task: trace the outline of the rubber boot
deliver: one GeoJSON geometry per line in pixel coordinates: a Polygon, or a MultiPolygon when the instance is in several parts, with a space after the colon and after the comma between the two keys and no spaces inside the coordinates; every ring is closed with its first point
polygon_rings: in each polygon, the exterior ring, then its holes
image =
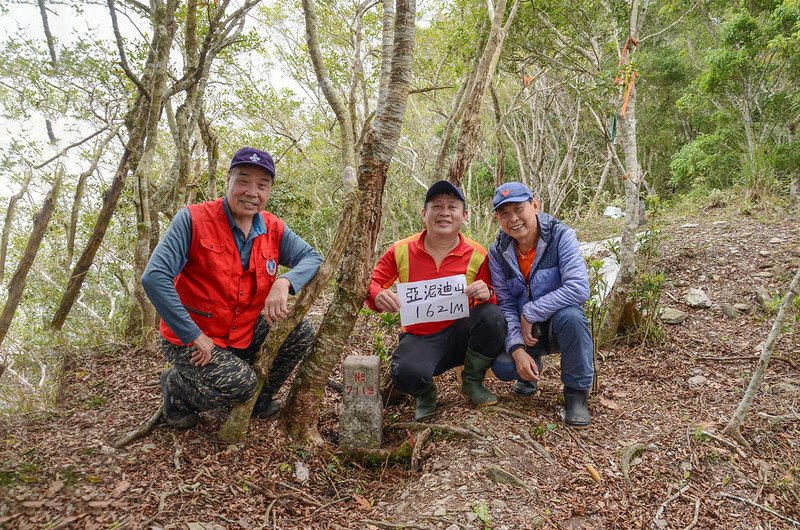
{"type": "MultiPolygon", "coordinates": [[[[512,389],[513,392],[521,395],[534,395],[538,390],[538,381],[533,381],[517,380],[512,389]]],[[[544,367],[543,366],[542,353],[533,355],[540,376],[544,367]]]]}
{"type": "Polygon", "coordinates": [[[482,355],[467,348],[464,363],[464,368],[462,374],[462,391],[476,406],[485,406],[497,404],[497,397],[483,386],[483,382],[487,371],[491,365],[494,359],[482,355]]]}
{"type": "Polygon", "coordinates": [[[564,421],[567,425],[577,428],[584,428],[590,426],[590,417],[588,409],[588,391],[575,389],[565,386],[564,389],[565,415],[564,421]]]}
{"type": "Polygon", "coordinates": [[[432,383],[414,395],[416,399],[415,420],[419,421],[432,415],[436,411],[437,407],[436,401],[437,393],[435,384],[432,383]]]}

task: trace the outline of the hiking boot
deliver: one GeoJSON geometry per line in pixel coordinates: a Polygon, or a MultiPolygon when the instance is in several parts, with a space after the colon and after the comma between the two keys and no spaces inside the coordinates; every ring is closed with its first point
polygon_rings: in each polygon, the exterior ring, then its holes
{"type": "Polygon", "coordinates": [[[261,419],[268,419],[276,417],[281,408],[281,401],[270,398],[272,397],[262,399],[263,395],[258,398],[251,414],[251,417],[261,419]]]}
{"type": "MultiPolygon", "coordinates": [[[[512,389],[513,392],[521,395],[530,395],[535,394],[538,390],[538,381],[531,381],[517,380],[512,389]]],[[[534,354],[533,358],[536,364],[539,374],[542,374],[543,366],[542,354],[534,354]]]]}
{"type": "Polygon", "coordinates": [[[512,391],[517,394],[522,395],[531,395],[535,394],[538,390],[538,381],[531,381],[517,380],[513,386],[512,391]]]}
{"type": "Polygon", "coordinates": [[[197,425],[199,418],[197,413],[181,400],[175,397],[169,389],[167,382],[167,376],[168,372],[163,372],[160,376],[161,390],[163,395],[162,414],[164,421],[168,426],[179,429],[188,429],[197,425]]]}
{"type": "Polygon", "coordinates": [[[461,375],[462,379],[462,391],[476,406],[485,406],[497,404],[497,398],[494,394],[484,387],[483,382],[487,371],[490,367],[494,359],[482,355],[467,348],[464,363],[464,368],[461,375]]]}
{"type": "Polygon", "coordinates": [[[564,389],[565,414],[564,421],[569,426],[577,428],[584,428],[590,426],[590,417],[588,409],[588,390],[578,390],[565,386],[564,389]]]}
{"type": "Polygon", "coordinates": [[[432,415],[436,411],[437,407],[436,401],[437,393],[435,384],[432,383],[415,394],[416,401],[415,416],[415,420],[419,421],[432,415]]]}

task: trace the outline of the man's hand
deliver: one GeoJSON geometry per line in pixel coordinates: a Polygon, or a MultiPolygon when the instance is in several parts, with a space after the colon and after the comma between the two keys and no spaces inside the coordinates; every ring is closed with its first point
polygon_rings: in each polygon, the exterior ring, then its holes
{"type": "Polygon", "coordinates": [[[486,301],[490,299],[492,295],[492,292],[488,285],[482,280],[477,280],[466,287],[464,293],[468,298],[472,298],[481,301],[486,301]]]}
{"type": "Polygon", "coordinates": [[[518,348],[512,352],[511,355],[515,362],[517,374],[524,380],[530,382],[535,381],[539,381],[540,377],[537,365],[532,357],[522,348],[518,348]]]}
{"type": "Polygon", "coordinates": [[[389,289],[384,289],[375,296],[374,303],[377,308],[385,312],[399,312],[400,308],[400,300],[397,294],[389,289]]]}
{"type": "Polygon", "coordinates": [[[533,334],[533,324],[527,321],[523,314],[520,318],[522,338],[525,345],[530,347],[534,346],[538,343],[538,339],[533,334]]]}
{"type": "Polygon", "coordinates": [[[191,344],[196,348],[192,352],[190,359],[190,362],[196,366],[203,367],[207,365],[212,359],[212,354],[214,346],[215,346],[212,340],[208,336],[201,332],[201,333],[191,344]]]}
{"type": "Polygon", "coordinates": [[[271,326],[281,320],[285,319],[288,315],[288,302],[289,290],[291,286],[291,282],[285,277],[280,277],[273,284],[268,295],[265,303],[264,314],[267,321],[271,326]]]}

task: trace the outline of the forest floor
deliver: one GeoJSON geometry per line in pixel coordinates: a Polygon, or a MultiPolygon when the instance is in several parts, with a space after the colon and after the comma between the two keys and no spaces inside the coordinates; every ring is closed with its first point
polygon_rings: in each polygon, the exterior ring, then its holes
{"type": "MultiPolygon", "coordinates": [[[[68,364],[60,400],[54,411],[0,419],[0,528],[240,528],[377,529],[388,528],[473,529],[776,529],[800,525],[800,422],[772,422],[761,414],[781,415],[800,410],[800,334],[795,320],[783,335],[742,432],[752,447],[740,449],[717,439],[742,396],[775,315],[755,298],[759,286],[781,296],[800,261],[800,231],[794,216],[775,208],[711,207],[665,218],[655,268],[668,276],[660,303],[689,313],[682,325],[660,325],[655,340],[644,345],[624,340],[598,354],[598,390],[589,398],[593,424],[586,430],[567,429],[559,419],[562,402],[557,355],[546,357],[542,390],[531,398],[511,394],[511,384],[492,379],[486,384],[501,397],[498,408],[475,409],[459,392],[454,372],[438,378],[440,410],[429,423],[467,428],[474,436],[462,437],[434,432],[422,452],[421,470],[413,472],[407,463],[374,467],[349,462],[336,453],[340,395],[327,388],[320,426],[329,448],[312,453],[288,440],[275,421],[252,421],[246,442],[230,445],[214,440],[225,413],[204,413],[197,429],[177,431],[161,427],[123,449],[112,449],[112,441],[149,417],[161,401],[156,379],[164,364],[158,352],[90,352],[68,364]],[[689,309],[684,298],[691,287],[704,289],[713,303],[709,309],[689,309]],[[630,455],[628,479],[622,460],[630,455]],[[725,306],[746,303],[741,312],[725,306]]],[[[346,353],[373,354],[377,339],[390,352],[397,329],[383,327],[374,313],[361,316],[346,353]]],[[[385,409],[385,445],[397,445],[418,433],[390,428],[393,423],[413,419],[413,406],[408,402],[385,409]]]]}

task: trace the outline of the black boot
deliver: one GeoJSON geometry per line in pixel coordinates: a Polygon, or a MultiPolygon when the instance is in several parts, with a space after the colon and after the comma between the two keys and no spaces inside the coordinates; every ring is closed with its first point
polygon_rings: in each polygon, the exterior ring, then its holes
{"type": "Polygon", "coordinates": [[[567,425],[578,428],[584,428],[590,425],[590,417],[588,409],[588,390],[579,390],[564,386],[565,418],[564,420],[567,425]]]}
{"type": "Polygon", "coordinates": [[[281,407],[281,401],[272,398],[270,395],[261,393],[257,399],[250,417],[261,419],[267,419],[276,417],[281,407]]]}
{"type": "Polygon", "coordinates": [[[186,403],[175,395],[169,387],[168,380],[170,369],[160,374],[160,385],[163,397],[162,414],[164,421],[171,427],[181,429],[187,429],[196,426],[199,420],[198,414],[186,403]]]}
{"type": "Polygon", "coordinates": [[[417,393],[413,394],[416,399],[415,420],[419,421],[432,415],[436,411],[437,407],[436,401],[437,393],[435,384],[432,383],[417,393]]]}

